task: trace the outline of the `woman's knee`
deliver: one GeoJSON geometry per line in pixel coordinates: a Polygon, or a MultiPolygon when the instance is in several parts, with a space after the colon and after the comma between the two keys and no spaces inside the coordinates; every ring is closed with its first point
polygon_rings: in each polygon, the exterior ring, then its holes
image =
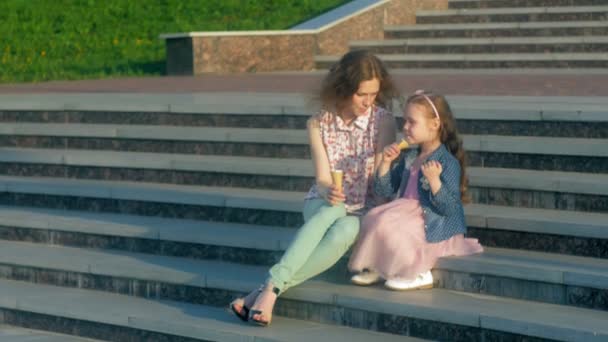
{"type": "Polygon", "coordinates": [[[360,222],[358,217],[351,216],[347,216],[338,220],[333,228],[335,237],[342,243],[350,245],[355,241],[358,235],[360,227],[360,222]]]}
{"type": "Polygon", "coordinates": [[[347,214],[346,209],[343,203],[333,206],[329,204],[324,205],[319,208],[316,215],[319,215],[324,221],[333,222],[345,217],[347,214]]]}

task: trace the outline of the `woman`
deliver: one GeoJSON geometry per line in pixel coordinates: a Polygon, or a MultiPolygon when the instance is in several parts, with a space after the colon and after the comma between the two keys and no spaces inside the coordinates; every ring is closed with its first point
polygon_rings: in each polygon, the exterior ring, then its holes
{"type": "Polygon", "coordinates": [[[359,216],[373,206],[372,175],[382,159],[382,150],[396,139],[394,118],[385,108],[396,94],[394,85],[383,63],[375,55],[359,49],[345,54],[326,76],[321,86],[320,97],[323,109],[307,122],[308,135],[315,172],[315,182],[306,196],[303,212],[305,223],[298,231],[293,241],[278,263],[270,269],[268,279],[260,288],[253,291],[243,298],[237,299],[230,304],[232,311],[243,320],[266,326],[271,322],[273,308],[277,297],[286,290],[328,269],[344,254],[356,239],[359,229],[359,216]],[[339,188],[332,183],[331,170],[343,170],[343,187],[339,188]]]}

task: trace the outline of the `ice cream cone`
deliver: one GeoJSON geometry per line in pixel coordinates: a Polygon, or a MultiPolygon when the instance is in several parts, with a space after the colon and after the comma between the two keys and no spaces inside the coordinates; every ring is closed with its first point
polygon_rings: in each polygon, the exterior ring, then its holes
{"type": "Polygon", "coordinates": [[[334,184],[338,189],[342,189],[343,170],[332,170],[331,173],[332,179],[334,184]]]}
{"type": "Polygon", "coordinates": [[[398,146],[400,150],[406,149],[409,145],[407,141],[404,139],[402,139],[398,146]]]}

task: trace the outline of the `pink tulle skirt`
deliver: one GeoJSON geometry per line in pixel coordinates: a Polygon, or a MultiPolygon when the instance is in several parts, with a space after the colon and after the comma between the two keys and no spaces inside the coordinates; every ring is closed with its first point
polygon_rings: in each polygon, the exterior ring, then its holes
{"type": "Polygon", "coordinates": [[[359,272],[365,269],[377,271],[385,279],[398,278],[413,279],[419,274],[432,269],[438,258],[448,256],[459,256],[480,253],[483,249],[476,239],[466,238],[461,234],[437,243],[430,243],[426,241],[423,213],[418,200],[407,198],[401,198],[372,209],[363,219],[360,233],[349,261],[349,269],[354,272],[359,272]]]}

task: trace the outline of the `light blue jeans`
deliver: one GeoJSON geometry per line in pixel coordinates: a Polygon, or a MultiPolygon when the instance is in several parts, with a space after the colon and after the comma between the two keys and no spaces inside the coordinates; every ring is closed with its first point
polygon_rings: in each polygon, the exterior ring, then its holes
{"type": "Polygon", "coordinates": [[[360,222],[358,216],[348,216],[344,204],[332,206],[323,199],[313,199],[305,201],[303,212],[305,223],[298,231],[295,237],[279,262],[270,269],[270,280],[281,292],[321,273],[336,263],[346,252],[356,239],[359,231],[360,222]]]}

